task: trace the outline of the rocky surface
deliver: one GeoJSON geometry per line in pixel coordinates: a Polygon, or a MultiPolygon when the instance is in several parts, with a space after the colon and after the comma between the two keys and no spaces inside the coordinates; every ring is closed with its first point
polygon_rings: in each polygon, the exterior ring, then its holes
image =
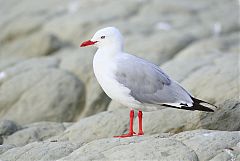
{"type": "MultiPolygon", "coordinates": [[[[235,131],[231,132],[227,131],[201,130],[195,130],[193,131],[188,131],[177,134],[163,133],[149,136],[135,137],[123,139],[115,138],[110,137],[110,138],[95,139],[89,142],[86,140],[83,142],[76,142],[72,140],[61,140],[53,138],[38,142],[33,142],[21,147],[15,147],[15,145],[3,144],[0,148],[3,152],[0,156],[0,159],[7,161],[23,160],[27,161],[34,160],[57,160],[61,161],[70,160],[117,160],[120,158],[124,160],[147,160],[151,159],[156,160],[186,160],[192,161],[216,159],[222,156],[226,156],[220,159],[228,158],[233,160],[239,158],[240,153],[239,149],[240,135],[240,131],[235,131]]],[[[81,134],[77,137],[81,140],[81,134]]]]}
{"type": "MultiPolygon", "coordinates": [[[[184,0],[180,3],[176,0],[131,0],[112,1],[108,0],[46,0],[38,1],[26,0],[22,1],[14,0],[0,1],[0,129],[0,161],[31,161],[40,160],[44,161],[87,160],[166,160],[203,161],[207,160],[216,161],[235,161],[240,160],[240,106],[239,35],[240,27],[238,10],[239,6],[237,0],[184,0]],[[208,113],[196,111],[186,111],[167,108],[157,111],[143,113],[143,120],[144,136],[123,139],[113,138],[113,136],[128,132],[128,123],[129,109],[108,98],[96,81],[92,68],[92,60],[96,49],[90,48],[78,48],[81,42],[90,38],[95,31],[105,26],[116,26],[122,31],[125,41],[125,50],[159,65],[173,78],[179,82],[195,96],[217,105],[218,107],[214,113],[208,113]]],[[[134,123],[137,132],[137,118],[134,123]]]]}
{"type": "Polygon", "coordinates": [[[57,59],[47,58],[40,58],[38,59],[30,59],[17,64],[4,70],[2,73],[6,73],[5,77],[1,80],[0,95],[0,107],[1,111],[0,114],[1,118],[14,120],[22,124],[39,121],[72,121],[81,110],[85,103],[84,87],[81,81],[74,75],[68,72],[61,70],[57,68],[58,64],[57,59]]]}

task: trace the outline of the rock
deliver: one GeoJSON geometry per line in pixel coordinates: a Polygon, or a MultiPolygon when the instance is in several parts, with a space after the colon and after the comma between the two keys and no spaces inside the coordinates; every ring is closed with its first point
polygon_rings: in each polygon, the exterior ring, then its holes
{"type": "Polygon", "coordinates": [[[211,159],[209,160],[212,161],[217,161],[221,160],[221,161],[238,160],[240,159],[240,153],[239,149],[238,151],[230,148],[229,149],[225,149],[221,151],[221,152],[211,159]]]}
{"type": "Polygon", "coordinates": [[[15,122],[8,120],[1,120],[0,123],[0,136],[7,136],[12,134],[22,128],[21,127],[21,126],[16,124],[15,122]]]}
{"type": "Polygon", "coordinates": [[[84,91],[84,87],[80,80],[70,73],[56,68],[56,61],[53,59],[33,59],[20,63],[13,67],[9,68],[5,70],[7,77],[1,85],[0,96],[0,115],[3,119],[7,119],[14,120],[21,124],[39,121],[70,121],[74,119],[81,110],[84,105],[85,95],[84,91]]]}
{"type": "Polygon", "coordinates": [[[52,138],[57,140],[64,141],[69,141],[82,144],[87,143],[93,140],[101,138],[112,137],[116,135],[122,134],[128,130],[128,118],[129,116],[128,111],[122,110],[118,110],[116,111],[110,111],[102,112],[98,114],[85,118],[81,119],[76,123],[70,127],[65,130],[64,133],[56,137],[52,138]]]}
{"type": "Polygon", "coordinates": [[[88,53],[88,49],[79,50],[78,48],[76,49],[67,49],[60,51],[55,57],[59,58],[61,63],[60,63],[59,67],[72,73],[82,80],[86,87],[86,102],[83,110],[78,118],[78,119],[81,118],[89,116],[100,112],[105,111],[110,101],[110,98],[105,94],[95,78],[93,71],[92,63],[94,54],[94,51],[88,53]]]}
{"type": "Polygon", "coordinates": [[[217,130],[235,131],[239,131],[240,129],[240,122],[239,118],[240,112],[240,101],[236,99],[230,99],[223,102],[223,103],[219,105],[219,109],[213,113],[211,113],[203,114],[200,118],[200,120],[197,125],[196,128],[212,129],[217,130]]]}
{"type": "Polygon", "coordinates": [[[41,3],[36,3],[26,2],[23,4],[17,2],[17,1],[13,1],[8,3],[4,3],[6,8],[3,7],[5,11],[1,12],[1,19],[4,21],[1,21],[0,26],[2,33],[0,37],[1,48],[0,49],[0,57],[9,57],[10,54],[15,56],[20,55],[24,57],[32,57],[39,56],[48,55],[59,49],[60,47],[64,46],[61,40],[57,36],[52,33],[48,32],[43,32],[42,29],[45,23],[49,22],[53,17],[60,16],[62,11],[61,6],[66,4],[62,1],[61,5],[55,1],[49,2],[45,1],[41,3]],[[7,12],[12,9],[15,12],[7,12]],[[27,7],[28,9],[24,8],[27,7]]]}
{"type": "Polygon", "coordinates": [[[79,147],[79,145],[73,143],[67,142],[55,142],[45,141],[43,142],[34,142],[22,147],[20,147],[12,148],[1,155],[0,158],[5,161],[14,161],[18,160],[31,161],[36,160],[40,161],[44,161],[49,160],[54,161],[58,159],[68,155],[73,152],[73,151],[79,147]]]}
{"type": "Polygon", "coordinates": [[[95,50],[91,50],[91,48],[81,48],[83,50],[80,50],[80,48],[75,48],[76,47],[72,48],[68,48],[58,51],[52,58],[59,60],[59,68],[66,70],[73,73],[83,81],[86,86],[90,83],[90,81],[94,76],[92,64],[95,50]]]}
{"type": "Polygon", "coordinates": [[[103,112],[94,116],[82,119],[78,122],[73,124],[65,124],[45,122],[31,124],[26,126],[25,129],[18,131],[8,137],[4,144],[0,146],[0,159],[7,160],[30,160],[93,160],[115,160],[119,158],[129,160],[149,159],[166,160],[176,160],[177,158],[183,160],[208,160],[212,158],[216,159],[222,156],[225,158],[237,158],[239,153],[240,131],[235,131],[199,130],[181,132],[177,134],[165,133],[150,135],[145,133],[145,136],[120,139],[111,137],[114,135],[119,134],[125,131],[128,123],[119,119],[126,115],[124,115],[124,110],[121,110],[113,112],[103,112]],[[228,153],[230,157],[226,155],[228,153]]]}
{"type": "Polygon", "coordinates": [[[149,60],[149,61],[159,65],[165,62],[175,56],[178,52],[184,48],[194,40],[191,36],[182,34],[174,33],[168,33],[168,36],[165,36],[161,33],[155,33],[147,38],[149,39],[143,43],[143,42],[137,40],[144,40],[144,35],[140,37],[141,36],[132,36],[131,38],[127,39],[126,44],[130,44],[127,46],[129,53],[136,55],[145,59],[149,60]],[[163,45],[157,45],[159,44],[165,44],[163,45]]]}
{"type": "Polygon", "coordinates": [[[36,123],[30,124],[26,126],[21,130],[20,130],[9,136],[4,138],[4,144],[18,146],[23,146],[32,142],[38,141],[42,141],[46,140],[51,137],[63,133],[65,129],[70,125],[68,124],[57,123],[51,122],[40,122],[36,123]]]}
{"type": "MultiPolygon", "coordinates": [[[[82,2],[74,1],[65,1],[69,3],[67,5],[62,4],[62,7],[65,12],[47,23],[46,24],[43,29],[45,32],[49,32],[59,36],[62,40],[67,41],[79,46],[79,40],[83,41],[90,38],[97,28],[100,28],[101,25],[106,25],[106,23],[111,22],[115,20],[121,20],[129,16],[133,15],[138,11],[140,4],[139,2],[135,0],[130,2],[125,0],[121,2],[115,1],[110,1],[108,0],[103,6],[101,1],[94,1],[94,3],[89,3],[89,1],[80,1],[82,2]],[[109,14],[108,10],[114,10],[113,14],[109,14]],[[98,19],[96,22],[96,13],[98,13],[98,19]],[[90,12],[88,11],[94,8],[94,12],[90,12]],[[77,33],[80,36],[76,36],[77,33]],[[124,3],[124,5],[121,4],[124,3]]],[[[114,23],[110,24],[113,25],[114,23]]]]}
{"type": "Polygon", "coordinates": [[[21,37],[28,36],[35,32],[40,30],[41,26],[44,21],[43,17],[37,16],[33,18],[34,17],[28,16],[19,16],[18,19],[12,20],[9,19],[7,24],[5,24],[1,25],[1,31],[2,33],[0,37],[0,42],[4,44],[10,43],[15,40],[21,37]]]}
{"type": "Polygon", "coordinates": [[[237,64],[238,56],[237,51],[239,50],[239,46],[235,43],[239,41],[239,39],[235,34],[231,34],[217,39],[215,38],[201,41],[194,44],[180,53],[175,58],[168,62],[161,67],[174,79],[178,81],[188,90],[195,96],[212,103],[223,103],[224,100],[229,99],[235,98],[239,95],[238,84],[238,72],[236,67],[238,63],[237,64]],[[221,94],[224,90],[224,95],[221,94]],[[187,62],[189,63],[182,63],[187,62]]]}
{"type": "Polygon", "coordinates": [[[223,131],[212,131],[198,130],[194,131],[187,131],[170,137],[182,142],[185,145],[194,150],[200,160],[209,160],[219,153],[217,152],[227,149],[236,145],[240,140],[240,132],[238,131],[233,132],[223,131]]]}
{"type": "Polygon", "coordinates": [[[150,159],[155,160],[189,160],[193,161],[215,159],[219,158],[220,155],[231,159],[237,158],[239,154],[237,150],[240,139],[239,131],[234,132],[207,130],[196,130],[192,131],[188,131],[173,135],[166,134],[163,133],[150,136],[134,137],[122,139],[116,138],[111,138],[97,139],[87,144],[75,143],[71,141],[62,141],[58,140],[54,141],[47,141],[30,143],[22,147],[9,147],[9,149],[0,155],[0,159],[15,161],[16,160],[56,160],[60,161],[69,160],[69,161],[76,160],[78,161],[83,160],[114,160],[118,159],[131,160],[146,160],[150,159]],[[227,151],[231,149],[231,153],[227,151]]]}
{"type": "Polygon", "coordinates": [[[230,159],[229,158],[231,159],[229,160],[235,160],[233,159],[238,160],[240,159],[240,142],[237,142],[239,143],[235,146],[230,148],[227,148],[223,150],[212,159],[211,161],[217,161],[217,159],[222,158],[230,159]]]}
{"type": "MultiPolygon", "coordinates": [[[[12,78],[18,74],[25,73],[23,72],[29,71],[35,69],[39,69],[39,68],[43,69],[48,68],[57,68],[59,65],[59,60],[55,58],[51,58],[52,57],[48,58],[34,58],[21,61],[18,61],[11,66],[8,67],[3,70],[2,72],[4,72],[6,76],[6,80],[12,78]],[[33,65],[34,63],[34,67],[33,65]]],[[[11,64],[11,59],[10,62],[11,64]]]]}
{"type": "Polygon", "coordinates": [[[10,149],[14,148],[16,146],[12,145],[0,145],[0,155],[9,150],[10,149]]]}
{"type": "Polygon", "coordinates": [[[132,137],[134,138],[121,139],[113,138],[103,139],[97,140],[83,146],[76,150],[68,156],[61,159],[59,161],[70,160],[116,160],[120,159],[127,160],[163,160],[161,161],[174,160],[197,161],[198,159],[197,155],[190,149],[182,143],[175,140],[170,139],[166,138],[144,137],[132,137]]]}
{"type": "Polygon", "coordinates": [[[0,57],[4,58],[5,57],[9,56],[13,56],[32,57],[49,55],[60,49],[64,44],[57,36],[52,34],[46,33],[35,33],[37,34],[33,34],[27,37],[24,37],[3,46],[0,51],[0,57]]]}
{"type": "MultiPolygon", "coordinates": [[[[0,71],[2,71],[6,68],[13,66],[21,61],[24,61],[25,59],[21,57],[8,57],[6,62],[6,59],[0,59],[0,71]]],[[[1,81],[1,77],[0,79],[1,81]]]]}
{"type": "Polygon", "coordinates": [[[93,77],[90,81],[90,84],[87,89],[88,90],[87,97],[86,105],[84,109],[81,113],[78,119],[81,118],[93,115],[103,111],[106,111],[110,102],[111,102],[111,99],[107,96],[98,83],[95,83],[98,81],[94,78],[93,77]]]}
{"type": "Polygon", "coordinates": [[[123,105],[117,102],[112,100],[109,104],[108,109],[109,111],[113,111],[119,109],[123,109],[127,110],[128,109],[129,111],[130,108],[123,105]]]}
{"type": "Polygon", "coordinates": [[[212,103],[223,103],[224,100],[233,98],[238,99],[239,94],[238,85],[238,72],[236,67],[237,65],[238,54],[232,54],[228,53],[228,54],[221,57],[215,60],[212,65],[208,66],[204,66],[198,70],[197,70],[186,79],[182,82],[183,86],[184,86],[192,92],[192,94],[204,100],[210,101],[212,103]],[[198,77],[202,75],[206,75],[208,77],[198,77]],[[221,92],[224,92],[224,95],[221,94],[221,92]]]}

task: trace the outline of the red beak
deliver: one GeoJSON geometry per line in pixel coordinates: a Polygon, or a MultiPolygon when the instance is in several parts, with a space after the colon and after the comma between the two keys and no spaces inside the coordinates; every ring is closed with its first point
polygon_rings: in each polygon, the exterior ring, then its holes
{"type": "Polygon", "coordinates": [[[93,41],[89,40],[84,42],[79,46],[82,47],[88,46],[91,45],[95,45],[93,44],[97,43],[97,41],[93,41]]]}

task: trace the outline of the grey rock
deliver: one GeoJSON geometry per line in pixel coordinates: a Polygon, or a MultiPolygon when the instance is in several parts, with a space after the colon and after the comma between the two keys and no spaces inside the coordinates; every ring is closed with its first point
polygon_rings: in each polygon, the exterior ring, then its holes
{"type": "Polygon", "coordinates": [[[219,109],[213,113],[209,113],[203,114],[202,115],[200,118],[200,120],[196,127],[197,128],[212,129],[217,130],[236,131],[240,131],[240,122],[239,118],[240,112],[240,101],[236,99],[230,99],[223,102],[223,103],[219,105],[219,109]]]}
{"type": "Polygon", "coordinates": [[[56,61],[53,59],[35,59],[26,61],[16,65],[16,67],[12,67],[4,70],[7,76],[1,85],[0,96],[0,116],[4,119],[9,119],[14,120],[21,124],[39,121],[70,121],[74,119],[81,110],[84,105],[85,95],[84,86],[80,80],[70,73],[56,68],[56,61]],[[24,115],[26,117],[21,117],[24,115]],[[36,66],[32,68],[32,66],[36,66]]]}
{"type": "Polygon", "coordinates": [[[109,104],[108,106],[108,110],[111,111],[117,110],[118,109],[122,109],[129,110],[130,108],[123,105],[117,102],[112,100],[109,104]]]}
{"type": "Polygon", "coordinates": [[[10,149],[17,147],[13,145],[8,145],[10,144],[6,145],[0,145],[0,155],[5,152],[9,150],[10,149]]]}
{"type": "Polygon", "coordinates": [[[83,146],[76,150],[68,156],[61,159],[59,161],[70,160],[116,160],[120,159],[127,160],[161,160],[165,161],[170,160],[176,160],[197,161],[198,159],[196,154],[190,149],[186,146],[180,142],[171,139],[165,138],[143,137],[132,137],[134,138],[121,139],[115,138],[107,139],[103,139],[97,140],[83,146]]]}
{"type": "Polygon", "coordinates": [[[105,93],[97,82],[96,84],[96,80],[97,81],[94,76],[90,81],[89,85],[87,88],[86,105],[85,107],[79,116],[78,119],[89,116],[96,114],[103,111],[106,111],[111,100],[105,93]]]}
{"type": "Polygon", "coordinates": [[[22,17],[24,16],[19,16],[17,20],[16,18],[14,21],[10,19],[8,19],[9,23],[3,24],[1,26],[2,33],[0,37],[0,42],[4,44],[6,44],[12,41],[21,37],[28,36],[32,33],[36,32],[37,31],[41,28],[41,24],[43,23],[43,18],[41,17],[34,17],[28,16],[22,17]]]}
{"type": "Polygon", "coordinates": [[[16,124],[15,122],[8,120],[0,120],[0,136],[7,136],[12,134],[18,130],[22,129],[21,128],[21,126],[16,124]]]}
{"type": "Polygon", "coordinates": [[[192,45],[181,52],[173,59],[164,64],[163,64],[162,68],[174,79],[178,81],[188,90],[195,96],[212,103],[223,103],[224,100],[229,99],[236,98],[236,100],[239,95],[238,78],[238,72],[236,67],[238,64],[238,53],[239,47],[235,42],[239,42],[239,38],[236,33],[235,33],[217,38],[213,38],[200,41],[192,45]],[[224,90],[224,95],[221,94],[224,90]]]}
{"type": "MultiPolygon", "coordinates": [[[[39,138],[31,141],[38,141],[36,142],[30,142],[22,147],[15,147],[15,145],[6,143],[0,146],[1,153],[0,155],[0,159],[7,160],[57,160],[61,161],[68,160],[111,160],[121,159],[128,160],[150,159],[157,160],[197,160],[208,160],[213,159],[213,161],[220,157],[233,159],[239,157],[239,152],[240,132],[236,131],[230,132],[230,131],[202,130],[185,131],[174,135],[169,133],[162,133],[149,136],[147,135],[139,137],[134,137],[121,139],[112,137],[114,134],[125,131],[116,122],[121,116],[116,115],[125,112],[123,111],[119,111],[115,113],[111,112],[104,112],[97,115],[82,119],[73,125],[69,124],[62,125],[57,123],[37,123],[29,125],[26,129],[30,129],[35,132],[35,135],[39,133],[39,138]],[[111,116],[111,121],[105,118],[111,116]],[[95,116],[97,122],[93,122],[95,116]],[[67,130],[63,131],[67,126],[67,130]]],[[[11,140],[20,136],[18,133],[22,132],[21,136],[29,134],[30,130],[20,130],[12,135],[11,140]]]]}
{"type": "Polygon", "coordinates": [[[36,160],[41,161],[53,161],[65,156],[69,155],[71,153],[80,146],[78,145],[73,143],[67,142],[55,142],[46,141],[42,142],[34,142],[22,147],[11,148],[0,156],[1,159],[5,161],[15,161],[19,160],[30,161],[36,160]]]}
{"type": "Polygon", "coordinates": [[[184,86],[191,91],[193,95],[200,98],[208,101],[212,103],[223,103],[224,100],[231,99],[238,99],[239,94],[238,77],[238,72],[236,67],[238,63],[238,54],[232,54],[228,53],[228,54],[222,56],[222,57],[215,59],[215,60],[212,65],[206,66],[203,67],[196,71],[192,74],[186,79],[182,82],[183,86],[184,86]],[[203,77],[204,74],[208,77],[203,77]],[[221,93],[224,92],[224,95],[221,93]]]}
{"type": "Polygon", "coordinates": [[[236,160],[236,161],[240,159],[239,154],[240,156],[240,151],[237,151],[230,148],[226,149],[223,150],[214,157],[211,159],[209,160],[212,161],[229,161],[234,160],[232,161],[236,160]]]}
{"type": "Polygon", "coordinates": [[[128,51],[132,54],[136,55],[145,59],[149,60],[149,61],[159,65],[169,60],[173,57],[180,51],[191,43],[194,39],[189,35],[180,34],[176,33],[168,33],[168,36],[165,36],[161,33],[156,32],[150,36],[146,40],[144,35],[140,37],[141,36],[132,36],[131,38],[127,39],[126,44],[130,44],[128,51]],[[137,41],[139,40],[144,40],[144,45],[142,41],[137,41]],[[158,45],[160,44],[165,44],[163,45],[158,45]],[[133,43],[131,44],[132,41],[133,43]]]}
{"type": "Polygon", "coordinates": [[[9,43],[1,47],[0,53],[0,57],[4,58],[8,56],[34,57],[39,56],[44,56],[49,55],[60,49],[63,45],[64,47],[64,42],[63,42],[55,35],[47,33],[43,33],[39,32],[41,33],[36,33],[31,35],[27,37],[23,37],[18,39],[17,41],[13,41],[12,43],[9,43]]]}
{"type": "Polygon", "coordinates": [[[200,161],[201,160],[209,160],[216,155],[221,151],[237,145],[237,144],[240,140],[240,131],[229,132],[227,131],[215,131],[201,130],[198,130],[194,131],[187,131],[170,137],[180,141],[195,151],[200,161]]]}
{"type": "Polygon", "coordinates": [[[45,122],[40,122],[36,123],[30,124],[26,126],[21,130],[18,131],[11,135],[4,138],[4,144],[11,145],[19,146],[23,146],[29,143],[37,141],[42,141],[47,140],[47,139],[52,137],[53,136],[58,135],[64,132],[64,130],[70,125],[61,124],[63,123],[45,122]]]}
{"type": "Polygon", "coordinates": [[[3,58],[4,59],[0,59],[0,70],[1,72],[5,70],[3,69],[13,66],[21,61],[25,60],[25,59],[21,57],[17,57],[15,56],[13,57],[8,57],[7,60],[3,58]]]}
{"type": "Polygon", "coordinates": [[[128,118],[129,116],[128,111],[122,110],[119,110],[115,111],[110,111],[102,112],[98,114],[88,117],[81,119],[73,125],[68,128],[61,134],[51,139],[53,139],[65,141],[69,141],[84,144],[82,143],[87,143],[93,140],[103,138],[111,137],[122,134],[122,133],[127,132],[128,128],[128,118]]]}
{"type": "MultiPolygon", "coordinates": [[[[80,2],[78,1],[67,1],[66,0],[67,4],[61,3],[61,8],[63,9],[64,13],[57,17],[56,17],[51,21],[47,22],[43,29],[44,32],[49,32],[59,36],[62,40],[67,41],[79,46],[79,40],[83,41],[90,38],[95,30],[102,25],[106,25],[106,23],[111,22],[117,19],[117,20],[121,21],[125,18],[134,14],[139,10],[140,3],[136,0],[130,2],[125,0],[120,2],[116,1],[105,1],[103,6],[101,1],[94,1],[94,3],[88,3],[90,2],[85,0],[80,2]],[[114,10],[113,14],[109,14],[108,10],[114,10]],[[94,12],[87,12],[94,7],[94,12]],[[98,13],[98,19],[96,22],[96,13],[98,13]],[[76,36],[78,32],[80,37],[76,36]],[[124,5],[121,4],[124,3],[124,5]]],[[[114,23],[110,24],[113,25],[114,23]]]]}

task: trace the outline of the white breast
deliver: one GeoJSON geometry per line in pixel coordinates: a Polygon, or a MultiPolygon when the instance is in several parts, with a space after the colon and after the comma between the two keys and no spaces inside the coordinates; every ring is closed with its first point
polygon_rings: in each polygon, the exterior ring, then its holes
{"type": "Polygon", "coordinates": [[[94,73],[99,83],[103,89],[106,94],[111,98],[116,101],[127,106],[131,107],[132,108],[138,108],[140,103],[130,96],[130,90],[121,84],[116,81],[114,73],[115,75],[117,68],[116,63],[116,59],[113,57],[110,58],[103,55],[100,54],[102,53],[97,52],[94,57],[93,64],[94,73]]]}

